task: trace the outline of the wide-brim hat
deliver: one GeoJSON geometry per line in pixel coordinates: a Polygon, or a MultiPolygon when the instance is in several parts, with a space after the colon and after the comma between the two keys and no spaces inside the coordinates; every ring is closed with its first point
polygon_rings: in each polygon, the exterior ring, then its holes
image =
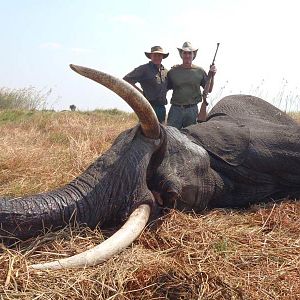
{"type": "Polygon", "coordinates": [[[163,55],[163,59],[167,58],[169,54],[169,53],[164,52],[163,48],[160,46],[154,46],[152,47],[150,52],[145,52],[146,57],[150,59],[151,59],[151,54],[154,53],[158,53],[163,55]]]}
{"type": "Polygon", "coordinates": [[[180,56],[181,57],[182,57],[182,53],[183,51],[188,52],[193,52],[193,58],[194,60],[197,54],[198,49],[194,48],[190,42],[184,42],[182,48],[177,48],[179,52],[180,56]]]}

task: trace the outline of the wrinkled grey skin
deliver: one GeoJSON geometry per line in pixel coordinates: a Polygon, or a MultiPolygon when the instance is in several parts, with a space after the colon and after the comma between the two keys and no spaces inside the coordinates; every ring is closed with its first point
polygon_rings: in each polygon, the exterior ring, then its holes
{"type": "Polygon", "coordinates": [[[5,237],[27,238],[37,235],[47,229],[58,229],[76,221],[91,227],[118,224],[122,223],[137,206],[143,203],[149,203],[153,209],[158,205],[153,195],[160,201],[163,206],[199,212],[211,207],[243,207],[252,203],[285,197],[300,197],[300,128],[290,117],[266,102],[256,97],[241,95],[224,97],[211,111],[207,122],[191,126],[181,131],[171,127],[161,126],[161,136],[159,141],[143,137],[139,125],[120,134],[109,150],[95,161],[84,173],[62,188],[49,192],[18,199],[0,199],[0,212],[1,235],[5,237]]]}

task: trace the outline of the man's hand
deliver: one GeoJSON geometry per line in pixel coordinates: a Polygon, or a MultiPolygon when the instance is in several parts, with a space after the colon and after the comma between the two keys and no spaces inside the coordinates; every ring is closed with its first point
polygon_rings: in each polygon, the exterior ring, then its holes
{"type": "Polygon", "coordinates": [[[210,70],[209,71],[212,75],[213,76],[216,74],[217,70],[216,66],[214,65],[216,64],[212,64],[211,66],[210,64],[210,70]]]}

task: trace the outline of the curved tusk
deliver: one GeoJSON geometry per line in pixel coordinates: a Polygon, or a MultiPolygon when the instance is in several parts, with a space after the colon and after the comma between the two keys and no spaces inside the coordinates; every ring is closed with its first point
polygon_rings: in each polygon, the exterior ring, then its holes
{"type": "Polygon", "coordinates": [[[70,68],[81,75],[86,77],[99,83],[111,90],[120,96],[124,100],[125,100],[134,111],[137,115],[141,124],[143,134],[147,137],[154,139],[158,139],[160,135],[160,128],[158,120],[156,115],[153,109],[150,104],[141,93],[137,91],[134,87],[125,81],[117,78],[111,75],[92,69],[76,65],[70,64],[70,68]]]}
{"type": "Polygon", "coordinates": [[[118,231],[109,238],[97,246],[79,254],[66,258],[50,262],[39,264],[35,264],[28,267],[31,268],[40,270],[57,269],[75,268],[93,266],[98,264],[107,260],[127,247],[140,235],[147,223],[149,218],[151,210],[149,204],[142,204],[136,209],[135,209],[126,222],[118,231]]]}

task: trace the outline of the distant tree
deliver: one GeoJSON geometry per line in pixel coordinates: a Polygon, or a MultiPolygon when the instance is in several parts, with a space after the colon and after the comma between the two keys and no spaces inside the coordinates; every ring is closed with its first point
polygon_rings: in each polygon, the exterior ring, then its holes
{"type": "Polygon", "coordinates": [[[72,104],[71,106],[70,104],[70,109],[71,111],[75,111],[76,110],[76,106],[72,104]]]}

